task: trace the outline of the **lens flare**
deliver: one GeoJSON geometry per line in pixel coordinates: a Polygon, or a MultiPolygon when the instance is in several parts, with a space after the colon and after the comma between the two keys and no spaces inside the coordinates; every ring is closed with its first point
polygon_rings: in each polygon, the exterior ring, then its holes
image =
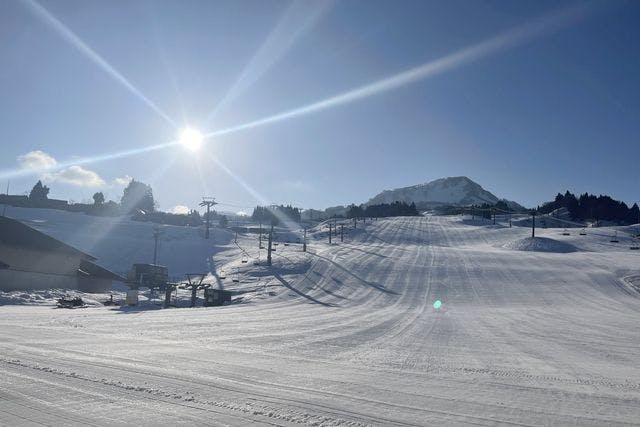
{"type": "Polygon", "coordinates": [[[179,139],[180,144],[187,149],[191,151],[195,151],[199,150],[202,145],[204,138],[201,132],[195,129],[187,127],[181,133],[179,139]]]}
{"type": "Polygon", "coordinates": [[[270,124],[313,113],[353,102],[376,95],[435,76],[499,52],[511,49],[534,39],[557,32],[572,23],[584,17],[595,8],[593,4],[581,5],[565,8],[543,16],[479,42],[434,60],[394,75],[334,96],[297,108],[243,124],[211,132],[206,137],[226,134],[270,124]]]}
{"type": "Polygon", "coordinates": [[[208,156],[210,160],[239,184],[262,206],[266,207],[274,214],[287,229],[300,232],[300,226],[277,209],[271,209],[271,202],[251,186],[243,179],[232,171],[223,163],[210,153],[204,151],[208,156]]]}
{"type": "MultiPolygon", "coordinates": [[[[242,124],[214,131],[201,135],[202,143],[209,138],[253,128],[294,118],[353,102],[428,78],[499,52],[510,49],[539,37],[554,33],[569,25],[594,13],[598,4],[591,2],[558,10],[533,20],[483,41],[467,47],[435,60],[400,73],[311,104],[242,124]]],[[[174,122],[108,63],[38,3],[34,0],[23,0],[40,18],[51,26],[62,36],[108,73],[156,111],[160,115],[172,123],[174,122]]],[[[98,162],[142,153],[179,144],[179,140],[167,143],[77,160],[69,163],[57,165],[61,167],[68,165],[98,162]]],[[[0,171],[0,179],[31,175],[33,171],[21,169],[0,171]]]]}
{"type": "Polygon", "coordinates": [[[37,17],[52,28],[59,35],[104,71],[117,82],[121,84],[139,99],[146,104],[171,125],[176,126],[175,122],[171,118],[129,81],[117,70],[108,62],[45,8],[35,0],[22,0],[37,17]]]}
{"type": "Polygon", "coordinates": [[[213,121],[219,111],[223,109],[230,103],[243,94],[252,86],[266,73],[270,70],[272,66],[290,50],[301,37],[312,29],[329,11],[333,6],[333,1],[324,1],[320,2],[291,2],[280,19],[253,56],[217,106],[208,114],[205,124],[213,121]]]}

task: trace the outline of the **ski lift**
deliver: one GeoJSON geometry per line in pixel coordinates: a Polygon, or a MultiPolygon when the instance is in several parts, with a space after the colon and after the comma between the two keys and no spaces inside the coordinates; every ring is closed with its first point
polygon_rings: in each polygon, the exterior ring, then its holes
{"type": "Polygon", "coordinates": [[[222,279],[226,279],[225,269],[224,271],[223,267],[220,271],[219,278],[222,279]]]}
{"type": "Polygon", "coordinates": [[[581,229],[583,230],[578,234],[582,236],[586,236],[587,234],[585,229],[581,229]]]}
{"type": "Polygon", "coordinates": [[[630,250],[640,250],[640,246],[634,245],[635,246],[630,246],[630,250]]]}
{"type": "Polygon", "coordinates": [[[241,263],[247,263],[248,261],[248,259],[246,255],[243,255],[241,261],[241,263]]]}
{"type": "Polygon", "coordinates": [[[284,245],[285,246],[289,246],[290,244],[285,242],[284,245]]]}
{"type": "Polygon", "coordinates": [[[612,243],[619,243],[619,241],[617,237],[617,231],[615,231],[614,235],[610,241],[612,243]]]}
{"type": "Polygon", "coordinates": [[[562,234],[564,236],[569,236],[570,234],[566,228],[565,228],[562,234]]]}
{"type": "Polygon", "coordinates": [[[232,280],[233,283],[239,283],[239,272],[237,267],[236,266],[235,273],[235,274],[232,280]]]}

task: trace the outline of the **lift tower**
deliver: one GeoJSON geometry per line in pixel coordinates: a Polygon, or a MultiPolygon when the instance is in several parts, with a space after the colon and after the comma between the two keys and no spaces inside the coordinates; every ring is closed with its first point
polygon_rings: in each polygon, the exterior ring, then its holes
{"type": "Polygon", "coordinates": [[[217,204],[214,197],[203,197],[203,201],[198,205],[204,207],[206,206],[207,212],[206,211],[205,225],[206,223],[205,239],[209,239],[210,219],[210,213],[211,207],[217,204]]]}

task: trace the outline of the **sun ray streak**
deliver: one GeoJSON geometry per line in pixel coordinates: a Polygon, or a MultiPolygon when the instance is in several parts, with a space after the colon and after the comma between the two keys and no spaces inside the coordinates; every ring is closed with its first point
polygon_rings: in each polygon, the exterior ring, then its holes
{"type": "MultiPolygon", "coordinates": [[[[179,145],[179,141],[173,141],[169,142],[148,146],[107,154],[90,157],[85,157],[58,163],[54,167],[46,169],[47,172],[59,170],[74,165],[81,165],[100,162],[110,160],[137,155],[170,147],[173,146],[179,145]]],[[[0,172],[0,179],[7,179],[35,175],[42,173],[42,170],[30,169],[26,169],[18,169],[8,170],[0,172]]]]}
{"type": "Polygon", "coordinates": [[[172,119],[130,82],[116,69],[89,46],[79,37],[35,0],[22,0],[38,18],[49,26],[64,39],[114,79],[122,85],[157,113],[161,117],[174,127],[177,126],[174,120],[172,119]]]}
{"type": "Polygon", "coordinates": [[[274,123],[309,114],[346,104],[383,93],[409,84],[424,80],[500,52],[511,49],[537,38],[552,34],[585,17],[596,8],[592,2],[559,10],[530,21],[480,42],[454,52],[437,59],[394,75],[334,96],[297,108],[260,119],[208,133],[204,136],[209,138],[274,123]]]}
{"type": "MultiPolygon", "coordinates": [[[[214,155],[207,151],[208,158],[239,184],[262,206],[268,207],[273,204],[267,199],[259,193],[239,176],[232,171],[223,163],[217,159],[214,155]]],[[[291,231],[300,231],[301,229],[300,225],[296,223],[290,218],[283,214],[278,209],[269,209],[279,220],[285,227],[291,231]]]]}
{"type": "MultiPolygon", "coordinates": [[[[91,254],[97,246],[104,242],[104,238],[110,235],[112,230],[120,224],[120,219],[109,219],[100,229],[89,232],[85,229],[80,228],[75,234],[83,235],[91,235],[91,238],[87,242],[86,246],[82,249],[91,254]]],[[[148,181],[153,186],[159,178],[165,174],[172,167],[176,160],[176,157],[171,157],[169,160],[160,165],[148,179],[148,181]]],[[[132,253],[124,252],[120,261],[131,256],[132,253]]],[[[151,224],[149,224],[149,238],[151,238],[151,224]]],[[[111,264],[104,267],[110,268],[111,264]]]]}
{"type": "MultiPolygon", "coordinates": [[[[431,77],[499,52],[516,47],[533,39],[554,33],[594,13],[599,3],[585,3],[555,11],[478,43],[419,66],[400,73],[311,104],[250,122],[210,132],[204,135],[205,138],[211,138],[294,118],[353,102],[431,77]]],[[[56,169],[78,164],[84,164],[110,160],[165,148],[179,144],[178,140],[165,143],[71,161],[58,164],[56,169]]],[[[0,179],[5,179],[36,174],[40,171],[19,169],[0,171],[0,179]]],[[[22,0],[36,7],[64,28],[61,24],[33,0],[22,0]]],[[[233,176],[223,165],[223,170],[233,176]]],[[[73,33],[66,30],[73,37],[73,33]]]]}
{"type": "Polygon", "coordinates": [[[223,109],[232,101],[243,94],[258,80],[281,58],[294,46],[297,41],[314,27],[329,11],[333,5],[333,1],[326,0],[315,2],[303,2],[293,1],[287,8],[275,26],[270,32],[260,47],[246,65],[241,73],[218,104],[209,114],[205,120],[205,124],[214,120],[218,112],[223,109]]]}

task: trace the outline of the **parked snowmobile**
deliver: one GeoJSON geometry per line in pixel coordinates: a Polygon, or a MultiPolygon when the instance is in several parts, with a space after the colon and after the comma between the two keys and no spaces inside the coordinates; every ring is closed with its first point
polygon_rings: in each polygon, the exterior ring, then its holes
{"type": "Polygon", "coordinates": [[[57,307],[60,308],[79,308],[86,307],[86,306],[81,298],[77,296],[73,298],[71,298],[67,296],[64,297],[57,300],[57,307]]]}

